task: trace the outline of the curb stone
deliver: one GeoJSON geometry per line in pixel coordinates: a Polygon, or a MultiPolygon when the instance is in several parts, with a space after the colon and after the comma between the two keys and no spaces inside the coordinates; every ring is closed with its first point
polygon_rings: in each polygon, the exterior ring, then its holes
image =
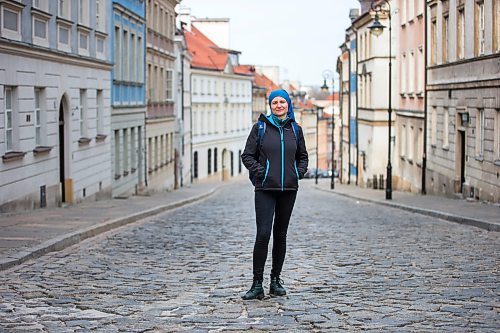
{"type": "Polygon", "coordinates": [[[208,192],[186,199],[164,205],[159,206],[137,213],[107,221],[66,234],[54,238],[44,242],[34,247],[21,251],[16,254],[10,256],[6,259],[0,259],[0,271],[6,270],[30,260],[38,258],[48,253],[60,251],[66,248],[103,233],[137,221],[149,217],[207,198],[215,193],[220,187],[220,185],[208,192]]]}
{"type": "Polygon", "coordinates": [[[477,227],[483,229],[490,231],[500,232],[500,225],[487,221],[461,216],[451,214],[433,210],[415,207],[402,204],[398,204],[390,202],[386,202],[364,198],[359,197],[344,193],[335,192],[315,186],[316,189],[322,191],[358,200],[382,205],[390,207],[408,211],[438,218],[451,222],[455,222],[461,224],[477,227]]]}

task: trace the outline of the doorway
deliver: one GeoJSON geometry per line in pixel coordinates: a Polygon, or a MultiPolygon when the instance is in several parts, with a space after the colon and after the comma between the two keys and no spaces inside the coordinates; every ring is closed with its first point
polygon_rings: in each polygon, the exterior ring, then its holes
{"type": "Polygon", "coordinates": [[[66,202],[65,174],[65,134],[64,127],[65,129],[64,116],[64,108],[63,104],[64,96],[61,100],[59,110],[59,175],[61,190],[61,202],[66,202]]]}
{"type": "Polygon", "coordinates": [[[465,174],[466,152],[466,142],[465,131],[461,130],[456,131],[458,135],[457,146],[458,150],[457,151],[457,163],[459,163],[457,170],[459,170],[460,174],[459,173],[460,177],[459,192],[463,194],[465,179],[465,174]]]}

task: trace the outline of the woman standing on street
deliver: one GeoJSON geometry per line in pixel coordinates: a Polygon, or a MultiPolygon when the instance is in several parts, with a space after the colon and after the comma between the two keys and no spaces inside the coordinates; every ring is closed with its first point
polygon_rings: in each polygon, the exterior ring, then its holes
{"type": "Polygon", "coordinates": [[[286,294],[280,276],[286,252],[286,241],[287,231],[298,189],[298,180],[302,178],[307,169],[308,157],[302,130],[295,121],[292,104],[288,93],[284,90],[275,90],[269,95],[268,102],[272,113],[268,116],[261,114],[258,122],[253,126],[246,143],[245,149],[241,157],[243,163],[249,171],[255,186],[255,206],[257,231],[253,253],[253,283],[250,289],[242,298],[246,300],[264,298],[263,282],[264,268],[267,256],[270,236],[273,229],[272,267],[269,294],[281,296],[286,294]]]}

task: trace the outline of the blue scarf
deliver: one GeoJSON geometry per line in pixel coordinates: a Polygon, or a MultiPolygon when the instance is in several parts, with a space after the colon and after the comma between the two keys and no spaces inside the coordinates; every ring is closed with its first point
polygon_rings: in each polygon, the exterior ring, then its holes
{"type": "Polygon", "coordinates": [[[275,115],[271,113],[271,118],[273,123],[279,127],[283,127],[283,126],[289,118],[288,115],[285,119],[281,119],[279,118],[275,115]]]}
{"type": "Polygon", "coordinates": [[[268,98],[269,107],[271,107],[271,103],[274,98],[279,96],[283,98],[287,101],[288,105],[287,118],[295,119],[294,115],[292,102],[290,98],[288,93],[284,90],[275,90],[270,93],[270,94],[268,98]]]}

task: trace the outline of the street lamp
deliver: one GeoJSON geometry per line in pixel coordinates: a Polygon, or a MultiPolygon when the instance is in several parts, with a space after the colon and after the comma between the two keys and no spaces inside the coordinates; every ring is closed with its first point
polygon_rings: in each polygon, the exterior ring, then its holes
{"type": "Polygon", "coordinates": [[[379,18],[379,12],[387,12],[389,21],[389,83],[388,90],[389,88],[388,113],[388,156],[386,186],[386,200],[392,200],[392,177],[391,154],[391,135],[392,113],[391,93],[392,93],[391,85],[392,75],[392,63],[391,59],[392,53],[391,43],[392,45],[391,34],[391,8],[389,2],[386,0],[373,0],[371,4],[371,8],[375,13],[375,17],[374,21],[371,26],[368,27],[372,33],[377,37],[381,35],[385,27],[385,26],[380,23],[379,18]]]}
{"type": "Polygon", "coordinates": [[[328,86],[326,82],[327,78],[332,80],[332,113],[331,117],[332,123],[332,128],[331,141],[332,145],[331,158],[332,163],[331,168],[332,166],[331,182],[330,186],[332,190],[335,188],[334,178],[335,176],[335,167],[334,150],[335,152],[334,135],[335,126],[334,117],[334,72],[330,70],[324,70],[323,73],[324,82],[322,88],[321,86],[321,91],[328,92],[328,86]]]}

